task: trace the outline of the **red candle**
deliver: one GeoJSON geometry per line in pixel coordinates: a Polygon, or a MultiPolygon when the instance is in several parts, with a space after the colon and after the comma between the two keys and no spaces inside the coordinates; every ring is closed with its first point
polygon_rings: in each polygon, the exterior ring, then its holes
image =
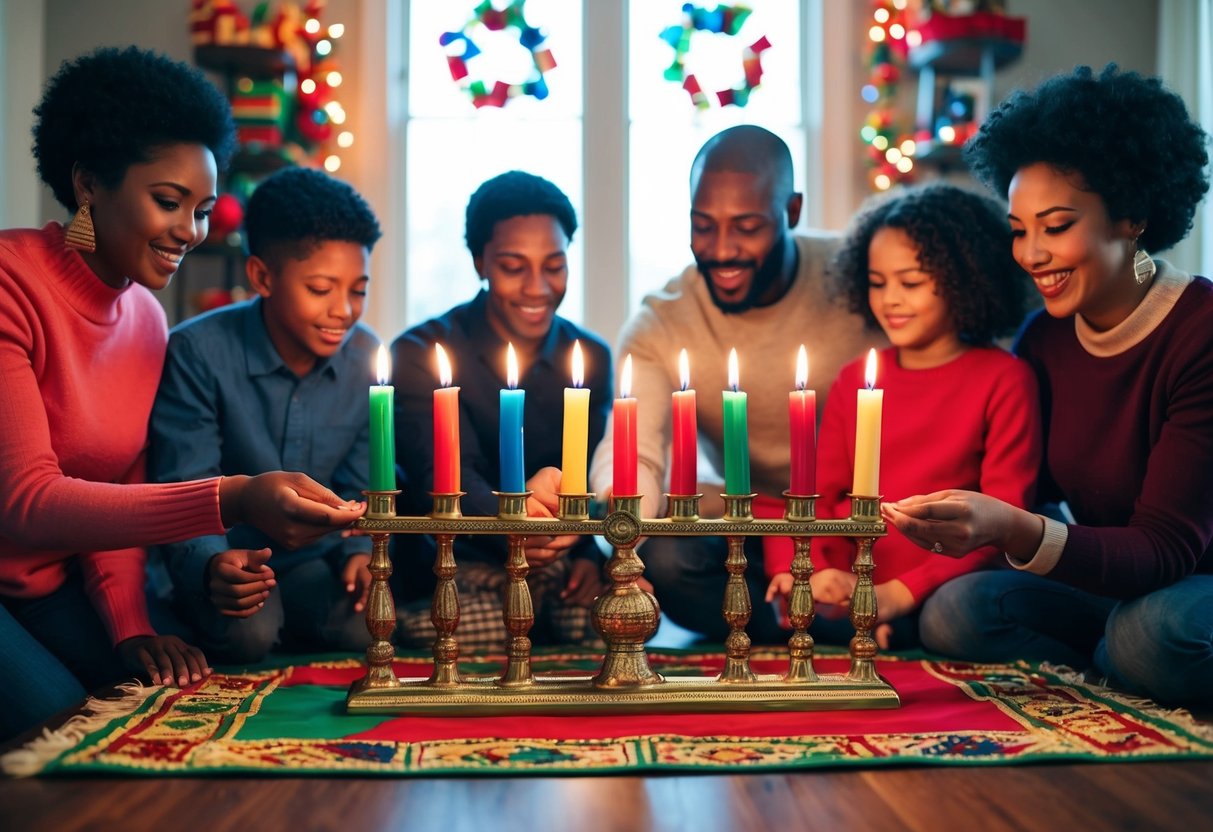
{"type": "Polygon", "coordinates": [[[808,360],[805,347],[801,344],[796,363],[796,390],[789,393],[789,413],[791,458],[790,493],[794,495],[811,495],[815,493],[815,466],[816,444],[815,428],[816,414],[816,391],[806,389],[808,374],[808,360]]]}
{"type": "Polygon", "coordinates": [[[697,473],[697,423],[695,390],[689,389],[689,363],[687,353],[684,348],[680,353],[679,360],[681,390],[673,393],[672,412],[673,425],[672,464],[670,483],[670,493],[677,496],[698,494],[697,473]]]}
{"type": "Polygon", "coordinates": [[[615,496],[635,496],[638,490],[637,477],[637,399],[631,397],[632,375],[632,358],[630,354],[625,359],[621,376],[620,397],[615,400],[613,406],[613,480],[612,491],[615,496]]]}
{"type": "Polygon", "coordinates": [[[433,493],[444,494],[458,493],[460,488],[459,391],[460,387],[452,387],[452,369],[446,354],[440,344],[435,347],[441,387],[435,390],[433,396],[434,477],[433,493]]]}

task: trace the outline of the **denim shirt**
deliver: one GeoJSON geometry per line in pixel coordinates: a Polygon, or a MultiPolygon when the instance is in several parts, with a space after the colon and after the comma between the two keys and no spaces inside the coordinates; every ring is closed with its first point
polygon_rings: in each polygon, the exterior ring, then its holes
{"type": "MultiPolygon", "coordinates": [[[[221,308],[180,324],[170,334],[164,370],[151,417],[148,476],[154,482],[177,482],[216,476],[253,475],[276,470],[301,471],[345,498],[360,499],[369,477],[369,385],[374,384],[374,356],[379,340],[367,327],[356,323],[338,352],[301,378],[286,366],[271,341],[262,316],[262,299],[221,308]]],[[[306,547],[288,552],[251,525],[236,525],[224,535],[210,535],[161,547],[176,586],[197,592],[205,582],[207,564],[214,555],[231,548],[272,548],[277,571],[318,556],[334,555],[342,559],[371,549],[369,537],[342,538],[337,531],[306,547]]]]}

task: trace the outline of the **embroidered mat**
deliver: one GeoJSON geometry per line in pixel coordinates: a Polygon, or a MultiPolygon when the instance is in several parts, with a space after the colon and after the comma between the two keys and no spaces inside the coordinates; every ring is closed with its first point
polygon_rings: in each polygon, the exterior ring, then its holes
{"type": "MultiPolygon", "coordinates": [[[[902,708],[887,710],[703,715],[452,717],[404,717],[344,714],[344,698],[348,684],[363,674],[360,662],[349,658],[295,657],[292,665],[215,673],[204,683],[185,689],[147,688],[132,697],[139,704],[40,764],[42,774],[192,775],[214,773],[422,776],[433,774],[481,775],[630,773],[671,771],[728,772],[901,764],[978,765],[1060,761],[1104,761],[1213,758],[1213,732],[1181,712],[1168,713],[1032,664],[978,665],[912,656],[879,658],[878,670],[901,695],[902,708]]],[[[719,670],[721,654],[656,649],[649,654],[655,668],[668,675],[719,670]]],[[[595,670],[598,658],[585,652],[537,653],[535,670],[595,670]]],[[[786,669],[786,652],[757,650],[752,657],[756,672],[775,673],[786,669]]],[[[404,656],[396,662],[400,676],[428,676],[429,660],[404,656]]],[[[499,655],[462,663],[467,673],[492,674],[505,665],[499,655]]],[[[819,673],[845,672],[846,658],[825,656],[814,661],[819,673]]]]}

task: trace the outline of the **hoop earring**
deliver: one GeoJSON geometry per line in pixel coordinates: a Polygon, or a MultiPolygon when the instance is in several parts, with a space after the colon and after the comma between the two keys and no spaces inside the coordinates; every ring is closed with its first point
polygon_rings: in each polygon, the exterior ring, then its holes
{"type": "Polygon", "coordinates": [[[89,204],[85,201],[80,206],[65,231],[65,244],[70,248],[91,253],[96,251],[96,245],[95,232],[89,204]]]}

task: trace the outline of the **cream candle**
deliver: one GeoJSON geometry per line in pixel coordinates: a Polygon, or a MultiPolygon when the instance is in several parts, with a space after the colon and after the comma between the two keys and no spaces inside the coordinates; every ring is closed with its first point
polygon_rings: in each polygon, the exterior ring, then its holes
{"type": "Polygon", "coordinates": [[[852,494],[864,497],[879,497],[879,471],[883,391],[875,387],[877,354],[875,349],[871,349],[868,354],[865,371],[865,389],[858,390],[854,468],[852,494]]]}

